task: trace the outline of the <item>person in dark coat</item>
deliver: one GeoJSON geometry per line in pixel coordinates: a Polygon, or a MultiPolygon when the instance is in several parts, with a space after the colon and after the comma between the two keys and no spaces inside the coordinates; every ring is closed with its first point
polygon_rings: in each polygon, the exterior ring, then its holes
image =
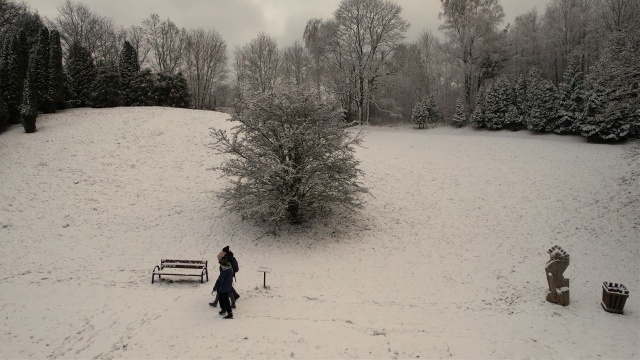
{"type": "MultiPolygon", "coordinates": [[[[239,269],[238,262],[234,256],[233,252],[230,251],[229,246],[225,246],[222,250],[217,256],[218,262],[222,259],[226,259],[231,265],[233,272],[234,278],[235,280],[235,274],[239,269]]],[[[235,302],[240,296],[232,286],[232,291],[230,295],[231,308],[236,308],[235,302]]],[[[217,306],[219,300],[216,296],[216,299],[212,302],[208,304],[212,306],[217,306]]]]}
{"type": "Polygon", "coordinates": [[[220,274],[213,288],[212,294],[217,291],[217,297],[219,300],[221,308],[220,315],[225,315],[226,313],[225,319],[233,319],[233,315],[230,301],[229,297],[232,292],[233,271],[231,267],[231,263],[224,259],[221,259],[219,262],[221,270],[220,269],[220,274]]]}

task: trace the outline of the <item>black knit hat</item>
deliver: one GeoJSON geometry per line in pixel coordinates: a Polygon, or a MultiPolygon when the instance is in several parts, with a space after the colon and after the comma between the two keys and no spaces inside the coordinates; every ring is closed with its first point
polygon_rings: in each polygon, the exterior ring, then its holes
{"type": "Polygon", "coordinates": [[[225,246],[222,250],[222,251],[227,253],[230,252],[229,247],[230,246],[225,246]]]}

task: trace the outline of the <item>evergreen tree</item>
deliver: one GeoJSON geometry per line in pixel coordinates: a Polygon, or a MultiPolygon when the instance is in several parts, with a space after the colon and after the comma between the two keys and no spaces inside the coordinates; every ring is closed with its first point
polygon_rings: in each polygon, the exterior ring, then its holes
{"type": "Polygon", "coordinates": [[[78,43],[73,43],[70,47],[66,63],[69,86],[72,96],[72,103],[76,106],[89,106],[91,101],[91,95],[93,86],[96,76],[95,66],[93,60],[89,51],[78,43]]]}
{"type": "Polygon", "coordinates": [[[91,98],[91,103],[93,107],[116,107],[120,105],[121,94],[120,93],[120,73],[116,68],[105,64],[100,64],[97,68],[97,73],[96,78],[93,84],[91,98]]]}
{"type": "Polygon", "coordinates": [[[423,98],[415,105],[412,114],[412,121],[417,124],[418,124],[419,128],[424,128],[426,124],[432,124],[436,123],[439,113],[436,102],[434,96],[430,96],[428,100],[423,98]]]}
{"type": "Polygon", "coordinates": [[[459,98],[456,102],[456,110],[453,118],[451,123],[454,127],[459,128],[465,126],[466,122],[465,109],[463,104],[461,100],[459,98]]]}
{"type": "Polygon", "coordinates": [[[549,132],[554,130],[556,125],[557,109],[557,90],[551,82],[542,78],[540,72],[536,69],[532,69],[529,74],[527,90],[528,105],[530,106],[529,116],[527,122],[527,128],[532,131],[541,132],[549,132]]]}
{"type": "Polygon", "coordinates": [[[50,93],[48,97],[52,100],[54,109],[64,109],[65,105],[64,102],[65,100],[63,84],[64,80],[63,64],[62,59],[62,52],[59,32],[53,29],[50,33],[50,45],[49,68],[50,71],[49,86],[50,93]]]}
{"type": "Polygon", "coordinates": [[[471,125],[475,128],[482,128],[486,127],[486,120],[484,107],[485,105],[485,92],[481,89],[478,93],[476,97],[476,104],[470,120],[471,125]]]}
{"type": "Polygon", "coordinates": [[[172,86],[169,95],[167,102],[168,106],[180,108],[188,108],[190,103],[190,95],[188,89],[187,81],[183,74],[180,72],[173,76],[172,86]]]}
{"type": "Polygon", "coordinates": [[[508,108],[504,118],[505,122],[503,127],[512,131],[517,131],[522,129],[520,122],[520,117],[518,109],[516,105],[512,103],[508,108]]]}
{"type": "Polygon", "coordinates": [[[40,27],[37,46],[35,50],[36,56],[36,60],[35,77],[33,87],[31,90],[34,91],[39,109],[46,113],[52,112],[55,110],[53,101],[50,96],[52,92],[50,88],[50,73],[49,69],[50,63],[50,37],[49,30],[44,26],[40,27]]]}
{"type": "Polygon", "coordinates": [[[427,100],[423,98],[423,99],[419,100],[416,104],[413,109],[411,118],[414,123],[418,125],[419,128],[424,128],[426,121],[427,123],[428,115],[429,111],[428,110],[427,100]]]}
{"type": "Polygon", "coordinates": [[[584,120],[580,127],[580,131],[583,136],[592,141],[614,142],[632,138],[637,138],[640,134],[640,40],[640,27],[636,26],[622,29],[612,34],[600,58],[591,70],[588,80],[590,87],[584,120]]]}
{"type": "Polygon", "coordinates": [[[125,41],[119,56],[118,68],[121,80],[122,98],[122,103],[126,106],[130,106],[132,103],[132,83],[136,76],[140,70],[137,53],[133,46],[127,41],[125,41]]]}
{"type": "Polygon", "coordinates": [[[5,130],[7,125],[8,125],[9,115],[8,107],[6,102],[4,101],[2,97],[0,97],[0,132],[4,131],[5,130]]]}
{"type": "Polygon", "coordinates": [[[530,110],[528,100],[526,95],[527,83],[523,75],[519,75],[513,89],[512,104],[508,109],[505,115],[505,128],[515,131],[526,129],[526,119],[528,118],[530,110]]]}
{"type": "Polygon", "coordinates": [[[2,54],[0,57],[0,88],[0,96],[6,103],[8,110],[8,122],[12,124],[20,123],[20,108],[24,83],[24,73],[23,68],[26,68],[22,62],[21,50],[18,36],[15,33],[5,37],[3,45],[2,54]]]}
{"type": "Polygon", "coordinates": [[[154,106],[158,104],[156,97],[156,75],[152,73],[150,69],[144,69],[137,74],[133,80],[131,86],[131,105],[136,106],[154,106]]]}
{"type": "Polygon", "coordinates": [[[585,110],[586,95],[585,91],[582,74],[579,70],[577,63],[574,61],[568,66],[563,75],[563,81],[559,87],[558,120],[554,132],[561,134],[573,134],[582,122],[585,110]]]}
{"type": "Polygon", "coordinates": [[[434,124],[438,122],[439,114],[439,112],[435,98],[436,97],[432,95],[432,97],[431,95],[427,104],[427,111],[428,117],[427,122],[430,124],[434,124]]]}
{"type": "Polygon", "coordinates": [[[513,105],[512,96],[512,90],[508,80],[504,77],[500,77],[496,81],[487,91],[484,103],[485,123],[486,128],[491,129],[500,129],[504,127],[506,123],[506,115],[511,105],[513,105]]]}
{"type": "Polygon", "coordinates": [[[24,91],[22,98],[22,103],[20,107],[21,121],[22,124],[26,133],[32,133],[36,131],[36,120],[38,112],[37,107],[37,100],[36,93],[34,89],[35,79],[36,79],[37,53],[34,53],[30,58],[27,74],[25,78],[24,91]]]}

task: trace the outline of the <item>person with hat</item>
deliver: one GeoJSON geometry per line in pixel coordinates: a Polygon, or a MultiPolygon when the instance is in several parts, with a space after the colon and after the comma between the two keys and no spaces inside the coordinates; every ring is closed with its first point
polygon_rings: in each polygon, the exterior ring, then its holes
{"type": "MultiPolygon", "coordinates": [[[[230,251],[229,246],[225,246],[222,250],[217,256],[218,261],[224,259],[231,264],[231,268],[233,272],[233,277],[235,280],[235,275],[239,270],[238,262],[234,256],[233,252],[230,251]]],[[[230,296],[231,308],[236,308],[235,302],[240,296],[232,285],[232,290],[230,296]]],[[[218,303],[219,299],[217,295],[213,302],[209,303],[210,306],[216,307],[218,303]]],[[[220,271],[222,271],[222,267],[220,267],[220,271]]]]}
{"type": "Polygon", "coordinates": [[[233,271],[230,262],[224,258],[219,259],[220,270],[220,274],[213,288],[212,293],[217,292],[216,297],[219,299],[221,310],[218,314],[225,315],[224,319],[233,319],[233,315],[229,296],[232,292],[233,271]]]}

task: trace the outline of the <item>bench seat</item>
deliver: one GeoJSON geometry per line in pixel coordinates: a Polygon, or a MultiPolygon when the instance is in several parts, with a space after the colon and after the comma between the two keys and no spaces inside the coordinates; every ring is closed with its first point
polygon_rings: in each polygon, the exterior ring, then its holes
{"type": "Polygon", "coordinates": [[[160,265],[156,265],[152,273],[152,283],[153,285],[156,275],[161,281],[163,275],[176,276],[199,276],[202,284],[204,281],[204,277],[208,282],[208,275],[207,260],[186,260],[162,259],[160,265]],[[188,270],[199,270],[199,273],[188,272],[188,270]]]}

